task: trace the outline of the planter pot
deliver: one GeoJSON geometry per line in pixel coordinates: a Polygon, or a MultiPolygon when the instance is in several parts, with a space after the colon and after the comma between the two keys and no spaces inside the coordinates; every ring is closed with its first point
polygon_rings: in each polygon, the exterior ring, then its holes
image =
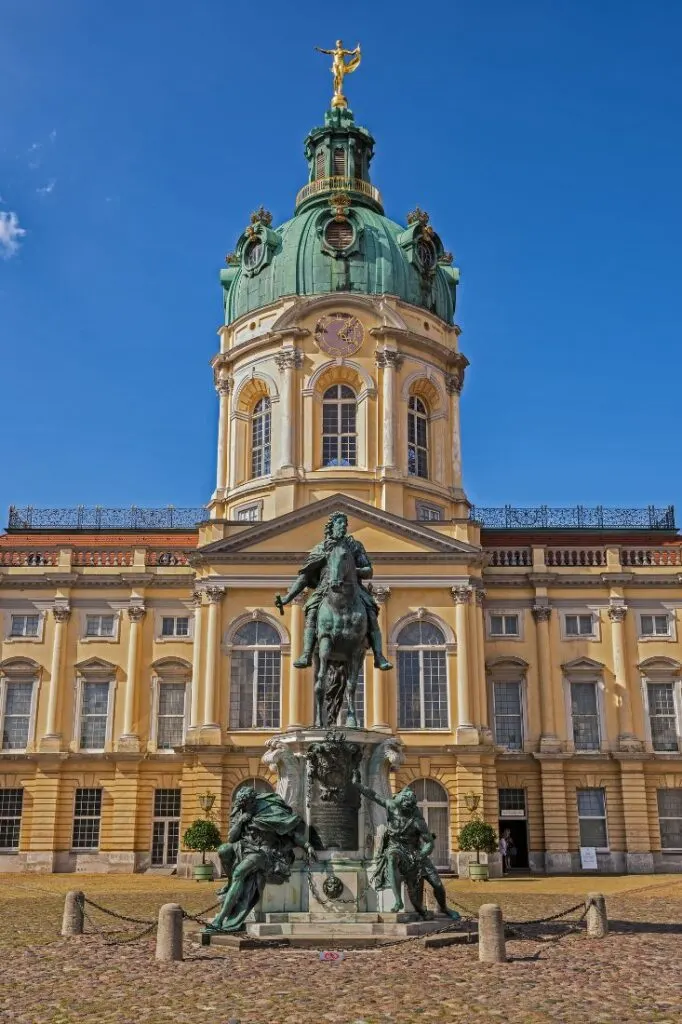
{"type": "Polygon", "coordinates": [[[214,878],[214,866],[211,862],[206,864],[198,864],[194,866],[193,874],[196,881],[201,881],[212,882],[214,878]]]}
{"type": "Polygon", "coordinates": [[[489,868],[488,864],[477,863],[473,861],[469,863],[469,876],[470,880],[485,881],[489,880],[489,868]]]}

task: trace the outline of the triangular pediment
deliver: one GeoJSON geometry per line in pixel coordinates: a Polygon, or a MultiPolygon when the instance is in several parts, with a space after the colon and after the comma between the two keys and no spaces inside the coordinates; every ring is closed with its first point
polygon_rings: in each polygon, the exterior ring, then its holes
{"type": "Polygon", "coordinates": [[[437,533],[421,523],[412,522],[339,493],[269,521],[259,523],[229,538],[213,542],[198,549],[191,558],[192,564],[206,564],[219,562],[274,558],[278,561],[295,558],[307,552],[324,537],[324,525],[333,511],[341,511],[348,516],[350,533],[363,544],[370,555],[381,561],[402,560],[418,558],[472,565],[480,563],[481,551],[475,546],[437,533]]]}
{"type": "Polygon", "coordinates": [[[601,663],[588,657],[582,657],[562,664],[562,669],[565,673],[585,671],[599,672],[604,669],[604,665],[601,663]]]}

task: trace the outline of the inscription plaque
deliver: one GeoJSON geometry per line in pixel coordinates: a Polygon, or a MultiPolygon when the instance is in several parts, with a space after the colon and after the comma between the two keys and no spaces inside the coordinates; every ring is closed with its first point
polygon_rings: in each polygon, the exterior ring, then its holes
{"type": "Polygon", "coordinates": [[[324,740],[313,743],[306,754],[308,792],[307,803],[310,810],[311,841],[316,848],[322,850],[330,849],[357,850],[359,846],[359,828],[358,815],[360,804],[360,793],[352,783],[352,776],[362,759],[361,747],[357,743],[347,741],[343,733],[331,730],[326,733],[324,740]]]}
{"type": "Polygon", "coordinates": [[[315,847],[322,850],[329,849],[356,850],[359,845],[359,834],[358,807],[347,803],[325,802],[315,798],[311,806],[311,841],[315,847]]]}

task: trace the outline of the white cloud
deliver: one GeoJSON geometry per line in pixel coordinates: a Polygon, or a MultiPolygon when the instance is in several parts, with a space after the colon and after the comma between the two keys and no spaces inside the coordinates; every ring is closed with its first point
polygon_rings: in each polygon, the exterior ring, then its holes
{"type": "Polygon", "coordinates": [[[0,211],[0,256],[6,259],[14,255],[17,251],[19,247],[19,240],[26,234],[26,230],[20,227],[17,214],[13,212],[0,211]]]}
{"type": "Polygon", "coordinates": [[[47,195],[51,193],[54,189],[56,184],[56,179],[50,179],[46,185],[41,187],[36,188],[36,192],[40,195],[47,195]]]}
{"type": "Polygon", "coordinates": [[[54,142],[57,136],[57,131],[58,130],[54,129],[49,133],[48,137],[50,142],[54,142]]]}

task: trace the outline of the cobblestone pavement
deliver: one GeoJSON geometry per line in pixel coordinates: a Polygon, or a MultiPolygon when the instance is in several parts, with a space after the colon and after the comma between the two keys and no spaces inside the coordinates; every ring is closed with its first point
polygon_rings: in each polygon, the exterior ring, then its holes
{"type": "Polygon", "coordinates": [[[341,964],[320,963],[317,951],[279,949],[238,952],[216,947],[202,949],[187,934],[184,963],[159,964],[154,961],[154,937],[110,946],[107,940],[135,935],[141,929],[92,912],[92,924],[111,932],[109,939],[93,933],[69,940],[58,937],[64,892],[77,886],[98,903],[138,918],[153,918],[162,902],[177,901],[192,913],[209,906],[216,887],[168,877],[128,876],[0,876],[0,1021],[16,1024],[239,1024],[414,1024],[420,1022],[484,1024],[500,1020],[517,1024],[636,1024],[670,1024],[682,1022],[682,982],[678,965],[682,928],[682,878],[655,876],[620,878],[512,879],[484,884],[448,881],[451,898],[474,912],[482,902],[500,902],[507,920],[531,919],[569,908],[591,890],[605,892],[612,931],[604,941],[587,940],[584,931],[546,942],[536,929],[523,929],[529,937],[507,941],[508,964],[479,965],[475,945],[428,949],[416,941],[383,949],[349,951],[341,964]]]}

